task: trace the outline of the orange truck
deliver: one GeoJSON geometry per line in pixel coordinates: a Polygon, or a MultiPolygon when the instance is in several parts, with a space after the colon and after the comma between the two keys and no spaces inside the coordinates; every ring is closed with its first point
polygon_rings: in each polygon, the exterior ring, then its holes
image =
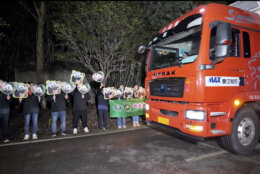
{"type": "Polygon", "coordinates": [[[145,86],[147,91],[146,114],[146,119],[153,124],[173,130],[183,135],[200,140],[210,137],[220,137],[222,143],[225,148],[230,151],[237,154],[247,154],[252,152],[259,141],[260,129],[260,16],[254,13],[236,8],[224,5],[212,3],[213,4],[203,5],[184,15],[173,21],[159,31],[157,36],[153,38],[147,46],[139,46],[138,53],[147,53],[145,86]]]}

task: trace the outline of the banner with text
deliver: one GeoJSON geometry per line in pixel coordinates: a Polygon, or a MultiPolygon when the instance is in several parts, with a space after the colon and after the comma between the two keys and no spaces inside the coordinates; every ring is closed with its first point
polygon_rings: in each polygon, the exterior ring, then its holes
{"type": "Polygon", "coordinates": [[[130,100],[111,100],[109,101],[110,105],[110,118],[124,117],[135,116],[141,115],[145,115],[145,103],[146,99],[132,99],[130,100]]]}

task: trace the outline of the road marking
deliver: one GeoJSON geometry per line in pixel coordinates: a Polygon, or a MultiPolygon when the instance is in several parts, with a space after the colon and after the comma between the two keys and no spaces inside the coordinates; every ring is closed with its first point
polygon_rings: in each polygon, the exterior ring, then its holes
{"type": "Polygon", "coordinates": [[[67,139],[71,139],[83,137],[97,136],[102,135],[111,134],[120,132],[124,132],[137,130],[149,128],[150,127],[142,127],[138,128],[133,128],[122,130],[117,130],[108,132],[96,133],[92,133],[84,135],[76,135],[78,136],[72,135],[73,136],[63,137],[51,138],[39,140],[31,140],[22,142],[12,143],[5,144],[1,144],[0,147],[12,146],[25,144],[36,143],[46,142],[53,141],[63,140],[67,139]]]}
{"type": "Polygon", "coordinates": [[[229,153],[229,152],[222,150],[220,151],[219,151],[207,154],[202,155],[195,157],[193,157],[185,159],[186,162],[196,161],[208,158],[213,157],[224,154],[229,153]]]}

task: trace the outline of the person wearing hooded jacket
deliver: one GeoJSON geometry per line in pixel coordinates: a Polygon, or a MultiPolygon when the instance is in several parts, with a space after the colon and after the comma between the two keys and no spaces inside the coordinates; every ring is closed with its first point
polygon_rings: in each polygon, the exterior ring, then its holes
{"type": "Polygon", "coordinates": [[[87,102],[90,98],[90,94],[88,92],[84,94],[81,94],[77,88],[77,86],[74,91],[71,93],[69,94],[72,96],[73,102],[73,109],[72,107],[73,113],[73,134],[77,134],[78,124],[79,118],[81,117],[82,122],[82,126],[85,133],[88,133],[89,131],[88,127],[87,126],[87,102]]]}
{"type": "Polygon", "coordinates": [[[60,119],[61,125],[60,124],[61,130],[61,135],[65,136],[66,135],[66,113],[67,103],[69,103],[69,98],[67,94],[66,95],[63,91],[59,94],[55,95],[49,95],[46,97],[47,103],[48,101],[51,105],[51,129],[52,137],[54,137],[56,136],[56,132],[57,126],[56,124],[58,119],[60,119]]]}
{"type": "Polygon", "coordinates": [[[105,99],[102,91],[103,87],[103,83],[101,83],[100,87],[97,94],[98,106],[98,125],[99,129],[105,129],[106,131],[107,127],[108,113],[108,109],[109,101],[105,99]]]}
{"type": "Polygon", "coordinates": [[[32,82],[29,82],[29,86],[28,97],[23,99],[24,98],[19,98],[20,105],[24,106],[23,107],[23,113],[25,121],[25,124],[24,129],[25,133],[24,140],[28,140],[30,138],[29,131],[29,127],[31,118],[32,118],[33,124],[33,130],[32,139],[34,140],[38,139],[37,135],[38,127],[38,117],[40,109],[40,103],[41,97],[38,97],[32,93],[32,89],[34,85],[32,82]]]}

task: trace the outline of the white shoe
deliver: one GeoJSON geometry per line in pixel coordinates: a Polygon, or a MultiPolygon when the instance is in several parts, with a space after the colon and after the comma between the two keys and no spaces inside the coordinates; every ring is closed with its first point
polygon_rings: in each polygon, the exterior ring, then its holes
{"type": "Polygon", "coordinates": [[[24,140],[29,140],[30,136],[29,135],[25,135],[24,138],[24,140]]]}
{"type": "Polygon", "coordinates": [[[121,129],[121,126],[118,126],[118,129],[121,129]]]}
{"type": "Polygon", "coordinates": [[[84,130],[85,133],[88,133],[89,132],[88,127],[85,127],[84,130]]]}
{"type": "Polygon", "coordinates": [[[11,140],[8,139],[4,140],[4,143],[9,143],[10,141],[11,140]]]}
{"type": "Polygon", "coordinates": [[[74,128],[73,130],[73,134],[77,134],[77,128],[74,128]]]}
{"type": "Polygon", "coordinates": [[[126,126],[123,126],[123,128],[126,128],[126,126]]]}
{"type": "Polygon", "coordinates": [[[37,140],[38,139],[37,134],[33,134],[32,138],[33,140],[37,140]]]}

